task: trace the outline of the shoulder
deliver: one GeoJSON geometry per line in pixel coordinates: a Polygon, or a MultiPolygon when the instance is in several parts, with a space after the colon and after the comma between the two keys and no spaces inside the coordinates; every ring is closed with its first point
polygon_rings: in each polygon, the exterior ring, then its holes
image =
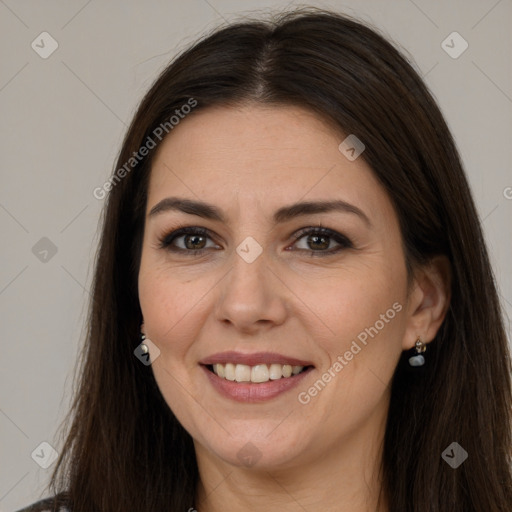
{"type": "Polygon", "coordinates": [[[60,499],[53,497],[49,498],[43,499],[17,511],[18,512],[72,512],[72,510],[62,503],[60,499]]]}

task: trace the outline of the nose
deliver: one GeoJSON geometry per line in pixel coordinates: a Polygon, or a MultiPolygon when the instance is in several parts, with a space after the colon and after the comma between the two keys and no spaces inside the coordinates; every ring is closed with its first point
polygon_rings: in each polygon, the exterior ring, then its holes
{"type": "Polygon", "coordinates": [[[287,310],[287,305],[291,292],[277,276],[277,272],[270,267],[265,251],[250,263],[246,261],[236,253],[233,254],[233,265],[227,276],[219,284],[219,293],[215,312],[217,320],[231,325],[241,332],[248,333],[254,333],[262,329],[269,329],[273,326],[282,324],[286,320],[287,310]]]}

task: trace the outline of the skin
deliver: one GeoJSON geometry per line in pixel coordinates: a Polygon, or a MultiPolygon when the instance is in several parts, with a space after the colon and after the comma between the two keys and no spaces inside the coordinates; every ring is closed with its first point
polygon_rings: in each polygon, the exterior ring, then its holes
{"type": "MultiPolygon", "coordinates": [[[[346,136],[308,110],[287,106],[269,108],[248,103],[240,107],[216,107],[197,112],[180,122],[163,142],[155,156],[150,178],[139,283],[140,303],[144,320],[142,330],[161,352],[151,365],[162,395],[182,425],[193,437],[200,474],[195,507],[199,512],[247,510],[262,511],[346,510],[351,512],[388,511],[385,499],[377,506],[380,483],[378,470],[389,402],[389,384],[402,351],[412,348],[418,336],[427,343],[433,339],[444,318],[448,302],[449,270],[445,258],[438,257],[428,267],[417,269],[412,283],[408,284],[398,219],[387,194],[362,158],[350,162],[337,148],[346,136]],[[198,363],[207,356],[226,350],[246,352],[273,351],[310,361],[315,367],[299,387],[260,404],[238,403],[222,396],[212,387],[198,363]],[[297,394],[310,388],[351,346],[357,335],[377,322],[397,302],[403,308],[355,355],[308,404],[298,402],[297,394]],[[342,199],[364,211],[372,226],[353,213],[333,212],[306,215],[275,225],[271,218],[276,209],[300,201],[342,199]],[[202,255],[177,254],[159,246],[159,240],[180,225],[206,227],[213,235],[197,245],[206,249],[202,255]],[[170,210],[150,217],[150,210],[169,195],[205,201],[223,210],[227,223],[170,210]],[[310,256],[327,249],[307,235],[297,241],[291,236],[300,229],[320,225],[349,237],[355,247],[327,256],[310,256]],[[235,250],[250,235],[264,249],[261,255],[248,264],[235,250]],[[256,461],[252,466],[245,465],[236,455],[250,441],[256,461]]],[[[174,240],[174,245],[186,252],[186,235],[174,240]]],[[[328,250],[340,246],[330,238],[328,250]]]]}

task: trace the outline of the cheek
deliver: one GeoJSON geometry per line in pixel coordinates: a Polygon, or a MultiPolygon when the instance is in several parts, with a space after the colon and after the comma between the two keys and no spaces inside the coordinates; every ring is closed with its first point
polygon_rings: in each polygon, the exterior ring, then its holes
{"type": "Polygon", "coordinates": [[[139,299],[147,334],[150,339],[159,346],[160,350],[164,351],[171,347],[177,348],[176,344],[169,344],[171,339],[178,339],[175,335],[180,328],[180,319],[185,319],[193,307],[195,298],[192,287],[188,287],[175,277],[179,274],[154,266],[150,268],[149,263],[147,268],[142,267],[139,276],[139,299]]]}
{"type": "Polygon", "coordinates": [[[359,429],[363,422],[378,411],[382,413],[386,407],[389,386],[401,353],[401,341],[404,329],[404,305],[402,297],[388,288],[376,287],[365,287],[350,289],[346,283],[345,293],[336,292],[336,308],[331,305],[330,309],[321,311],[319,315],[326,319],[333,334],[317,343],[327,353],[326,363],[320,370],[315,381],[311,383],[309,388],[303,390],[316,404],[316,411],[321,410],[330,416],[329,424],[335,428],[343,428],[347,433],[359,429]]]}
{"type": "Polygon", "coordinates": [[[218,282],[219,277],[205,270],[201,275],[197,275],[185,268],[171,268],[167,265],[160,262],[148,263],[147,266],[142,266],[139,275],[139,299],[146,329],[149,338],[157,345],[161,352],[160,362],[165,364],[166,368],[180,374],[191,369],[196,363],[197,355],[194,351],[194,343],[200,336],[201,329],[211,311],[211,291],[218,282]]]}
{"type": "Polygon", "coordinates": [[[331,281],[324,287],[322,293],[319,288],[311,298],[317,320],[317,336],[323,336],[320,344],[329,358],[328,368],[322,368],[323,373],[330,368],[336,376],[335,380],[342,384],[340,399],[348,400],[347,390],[352,390],[349,394],[357,399],[368,399],[376,393],[381,393],[390,380],[400,356],[405,323],[406,277],[397,263],[393,268],[383,261],[377,265],[354,266],[331,281]]]}
{"type": "Polygon", "coordinates": [[[405,281],[401,275],[381,272],[379,268],[373,269],[366,267],[362,269],[353,268],[326,282],[322,286],[309,291],[309,299],[314,306],[313,310],[328,330],[331,336],[343,342],[349,341],[360,332],[378,322],[377,328],[384,332],[390,330],[389,326],[396,323],[395,319],[400,317],[396,310],[401,309],[398,305],[393,308],[393,304],[398,302],[403,307],[405,287],[405,281]]]}
{"type": "Polygon", "coordinates": [[[159,356],[152,364],[153,373],[158,386],[165,400],[176,416],[186,423],[190,420],[190,408],[184,388],[193,395],[200,395],[194,389],[195,383],[190,374],[196,363],[190,359],[191,349],[201,324],[198,318],[201,314],[201,294],[199,287],[180,282],[179,273],[155,266],[147,269],[141,266],[139,277],[139,298],[148,337],[160,350],[159,356]]]}

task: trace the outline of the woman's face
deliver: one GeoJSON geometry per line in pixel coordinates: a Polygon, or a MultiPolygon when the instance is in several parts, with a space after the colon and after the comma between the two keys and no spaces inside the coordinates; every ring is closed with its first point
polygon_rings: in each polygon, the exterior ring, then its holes
{"type": "Polygon", "coordinates": [[[262,468],[286,468],[338,453],[350,445],[381,440],[389,401],[389,383],[402,350],[412,346],[416,338],[408,325],[407,276],[398,222],[389,198],[367,164],[349,147],[342,152],[338,146],[346,138],[313,114],[298,107],[245,106],[238,109],[216,107],[197,112],[184,119],[161,144],[153,164],[149,186],[139,285],[140,303],[144,320],[143,331],[160,352],[151,366],[166,403],[193,438],[198,454],[238,465],[258,465],[262,468]],[[336,208],[299,204],[338,202],[336,208]],[[190,232],[171,236],[179,227],[188,227],[190,232]],[[320,225],[328,232],[314,234],[320,225]]]}

